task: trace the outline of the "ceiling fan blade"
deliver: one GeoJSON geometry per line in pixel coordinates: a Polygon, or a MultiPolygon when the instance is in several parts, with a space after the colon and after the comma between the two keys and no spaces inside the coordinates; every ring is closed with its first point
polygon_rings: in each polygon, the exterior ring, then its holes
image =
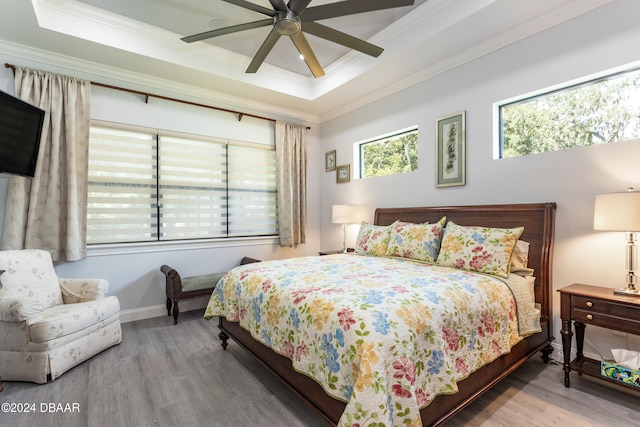
{"type": "Polygon", "coordinates": [[[304,13],[300,17],[302,21],[310,21],[327,19],[342,16],[387,9],[405,6],[410,6],[414,4],[414,0],[346,0],[341,2],[327,4],[313,7],[306,9],[304,13]]]}
{"type": "Polygon", "coordinates": [[[272,30],[263,43],[255,55],[252,61],[246,71],[246,73],[256,73],[259,68],[262,64],[274,46],[281,36],[274,28],[272,30]]]}
{"type": "Polygon", "coordinates": [[[250,10],[270,16],[275,16],[275,12],[272,10],[256,4],[243,0],[222,0],[224,1],[250,10]]]}
{"type": "Polygon", "coordinates": [[[314,76],[315,78],[321,77],[325,74],[323,69],[306,39],[302,31],[290,36],[290,37],[296,47],[314,76]]]}
{"type": "Polygon", "coordinates": [[[288,4],[288,8],[298,15],[299,17],[307,7],[311,0],[290,0],[288,4]]]}
{"type": "Polygon", "coordinates": [[[371,56],[377,57],[382,53],[384,49],[360,39],[323,25],[316,22],[311,21],[304,23],[303,31],[352,49],[356,50],[371,56]]]}
{"type": "Polygon", "coordinates": [[[283,0],[269,0],[271,4],[276,11],[282,11],[284,12],[288,11],[287,5],[285,4],[283,0]]]}
{"type": "Polygon", "coordinates": [[[231,26],[205,32],[181,38],[182,41],[189,43],[215,37],[226,34],[228,34],[250,29],[271,25],[273,24],[273,19],[266,19],[264,20],[256,21],[248,23],[231,26]]]}

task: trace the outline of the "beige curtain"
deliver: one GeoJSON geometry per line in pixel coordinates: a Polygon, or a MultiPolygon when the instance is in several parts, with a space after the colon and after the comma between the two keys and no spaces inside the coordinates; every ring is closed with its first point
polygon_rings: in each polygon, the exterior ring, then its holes
{"type": "Polygon", "coordinates": [[[49,251],[54,261],[62,260],[71,261],[86,258],[86,221],[88,154],[88,143],[90,123],[90,82],[69,77],[26,68],[16,67],[15,76],[15,90],[16,96],[46,111],[35,178],[11,177],[9,184],[3,238],[3,249],[37,248],[49,251]]]}
{"type": "Polygon", "coordinates": [[[280,242],[280,246],[295,246],[306,242],[306,224],[307,218],[306,195],[306,126],[276,121],[275,134],[278,182],[278,207],[280,242]]]}

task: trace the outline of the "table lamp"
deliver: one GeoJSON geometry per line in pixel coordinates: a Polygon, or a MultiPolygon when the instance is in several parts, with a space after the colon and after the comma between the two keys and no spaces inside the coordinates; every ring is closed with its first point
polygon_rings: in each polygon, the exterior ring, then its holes
{"type": "Polygon", "coordinates": [[[626,232],[627,240],[626,262],[627,266],[627,288],[615,289],[613,294],[640,296],[639,290],[636,287],[636,280],[635,271],[637,254],[636,256],[635,233],[640,231],[640,192],[635,191],[630,187],[627,192],[622,192],[596,195],[595,201],[594,218],[594,229],[606,231],[621,231],[626,232]]]}
{"type": "Polygon", "coordinates": [[[332,223],[342,224],[342,252],[345,253],[346,251],[346,224],[353,224],[361,222],[360,212],[360,208],[356,206],[343,204],[344,205],[333,205],[332,210],[332,223]]]}

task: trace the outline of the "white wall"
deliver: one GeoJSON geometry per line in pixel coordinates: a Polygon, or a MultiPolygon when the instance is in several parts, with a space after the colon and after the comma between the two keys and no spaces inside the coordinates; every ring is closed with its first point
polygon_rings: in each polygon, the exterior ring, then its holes
{"type": "MultiPolygon", "coordinates": [[[[624,234],[593,232],[594,196],[599,193],[625,190],[630,184],[640,190],[640,140],[533,155],[519,158],[494,160],[494,103],[527,93],[640,60],[640,26],[636,23],[640,12],[640,2],[633,0],[619,0],[600,9],[486,56],[377,102],[323,124],[321,130],[322,151],[337,150],[337,164],[354,163],[353,143],[413,125],[419,125],[419,170],[408,174],[359,180],[336,185],[334,173],[321,173],[321,211],[322,249],[334,248],[341,238],[339,226],[330,223],[331,204],[350,203],[367,206],[372,220],[374,207],[458,205],[495,203],[558,202],[553,279],[555,290],[575,282],[623,288],[625,277],[625,243],[624,234]],[[439,117],[466,110],[467,183],[465,187],[435,188],[435,120],[439,117]]],[[[626,347],[625,338],[600,328],[588,327],[587,338],[602,353],[610,357],[609,348],[626,347]]],[[[556,344],[560,344],[559,298],[554,294],[556,344]]],[[[630,337],[631,347],[640,351],[640,339],[630,337]]],[[[357,227],[350,229],[348,244],[353,245],[357,227]]],[[[597,353],[593,347],[586,345],[585,352],[597,353]]]]}
{"type": "MultiPolygon", "coordinates": [[[[121,320],[130,320],[166,314],[163,276],[159,269],[161,265],[167,264],[175,268],[184,275],[201,274],[226,270],[237,264],[244,255],[260,259],[274,259],[302,255],[316,254],[319,249],[319,170],[325,166],[319,162],[309,161],[308,180],[308,216],[307,243],[296,248],[281,248],[274,239],[232,239],[209,244],[196,243],[176,245],[157,245],[152,248],[128,247],[89,249],[89,256],[85,260],[56,264],[56,271],[60,277],[100,277],[110,280],[110,293],[119,296],[122,311],[121,320]]],[[[142,96],[92,85],[91,117],[95,119],[253,142],[273,142],[274,123],[245,116],[240,122],[234,114],[158,99],[151,97],[146,104],[142,96]]],[[[81,74],[76,71],[30,61],[28,59],[5,56],[0,59],[4,62],[57,72],[104,83],[104,78],[81,74]]],[[[307,135],[309,160],[321,158],[318,136],[319,125],[311,123],[311,129],[307,135]]],[[[153,82],[142,89],[133,84],[105,82],[148,92],[215,105],[215,100],[191,99],[176,93],[168,94],[153,88],[153,82]]],[[[0,175],[0,237],[4,220],[8,177],[0,175]]],[[[12,70],[3,68],[0,72],[0,90],[14,94],[12,70]]],[[[182,302],[181,310],[205,306],[206,297],[182,302]]],[[[238,110],[281,119],[277,113],[247,111],[240,106],[238,110]]],[[[290,120],[301,121],[299,117],[290,120]]],[[[234,108],[225,104],[224,108],[234,108]]]]}
{"type": "MultiPolygon", "coordinates": [[[[245,255],[266,259],[312,254],[320,250],[338,249],[341,244],[340,225],[331,224],[331,204],[351,203],[367,206],[371,221],[374,207],[556,201],[558,205],[553,280],[556,289],[577,282],[619,287],[624,281],[624,237],[614,233],[594,232],[592,228],[593,200],[596,193],[624,190],[629,184],[640,188],[640,141],[635,141],[542,154],[513,159],[494,160],[494,103],[509,98],[640,60],[640,28],[636,22],[640,12],[640,3],[635,0],[617,0],[609,5],[533,37],[498,51],[399,93],[318,126],[312,123],[308,138],[308,164],[309,220],[306,244],[296,250],[284,249],[268,242],[238,242],[212,246],[162,247],[155,251],[134,251],[126,253],[95,252],[85,260],[56,266],[59,275],[65,277],[105,277],[111,282],[112,293],[120,297],[124,319],[164,314],[164,290],[159,267],[165,263],[192,274],[229,268],[245,255]],[[405,175],[358,180],[343,184],[335,184],[335,173],[324,172],[324,152],[337,149],[337,164],[354,163],[352,143],[418,124],[420,132],[419,170],[405,175]],[[439,189],[435,187],[434,152],[435,118],[463,110],[467,112],[467,186],[439,189]]],[[[270,134],[269,125],[246,117],[239,123],[236,116],[152,99],[145,105],[140,96],[93,88],[92,114],[95,118],[198,133],[207,133],[245,140],[270,134]]],[[[68,64],[68,58],[45,63],[3,54],[2,61],[172,96],[180,95],[155,90],[153,80],[144,86],[82,74],[56,64],[68,64]]],[[[625,347],[624,338],[590,326],[586,335],[604,354],[610,347],[625,347]]],[[[13,78],[9,69],[1,68],[0,73],[0,90],[13,92],[13,78]]],[[[0,175],[0,232],[4,221],[7,178],[0,175]]],[[[348,229],[348,244],[353,245],[357,226],[348,229]]],[[[558,300],[556,295],[554,328],[559,331],[558,300]]],[[[638,342],[630,339],[633,348],[640,349],[638,342]]],[[[262,111],[262,115],[279,116],[262,111]]]]}

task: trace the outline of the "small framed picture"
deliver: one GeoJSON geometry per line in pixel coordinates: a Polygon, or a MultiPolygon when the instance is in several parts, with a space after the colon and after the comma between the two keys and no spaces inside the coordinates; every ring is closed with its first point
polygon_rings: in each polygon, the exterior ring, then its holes
{"type": "Polygon", "coordinates": [[[332,171],[336,170],[336,150],[328,151],[325,155],[325,171],[332,171]]]}
{"type": "Polygon", "coordinates": [[[347,164],[345,165],[337,166],[336,171],[336,182],[339,183],[345,183],[350,181],[350,166],[351,165],[347,164]]]}
{"type": "Polygon", "coordinates": [[[465,171],[466,167],[465,115],[465,111],[440,118],[436,120],[436,168],[437,174],[436,187],[463,186],[466,182],[466,175],[465,171]]]}

